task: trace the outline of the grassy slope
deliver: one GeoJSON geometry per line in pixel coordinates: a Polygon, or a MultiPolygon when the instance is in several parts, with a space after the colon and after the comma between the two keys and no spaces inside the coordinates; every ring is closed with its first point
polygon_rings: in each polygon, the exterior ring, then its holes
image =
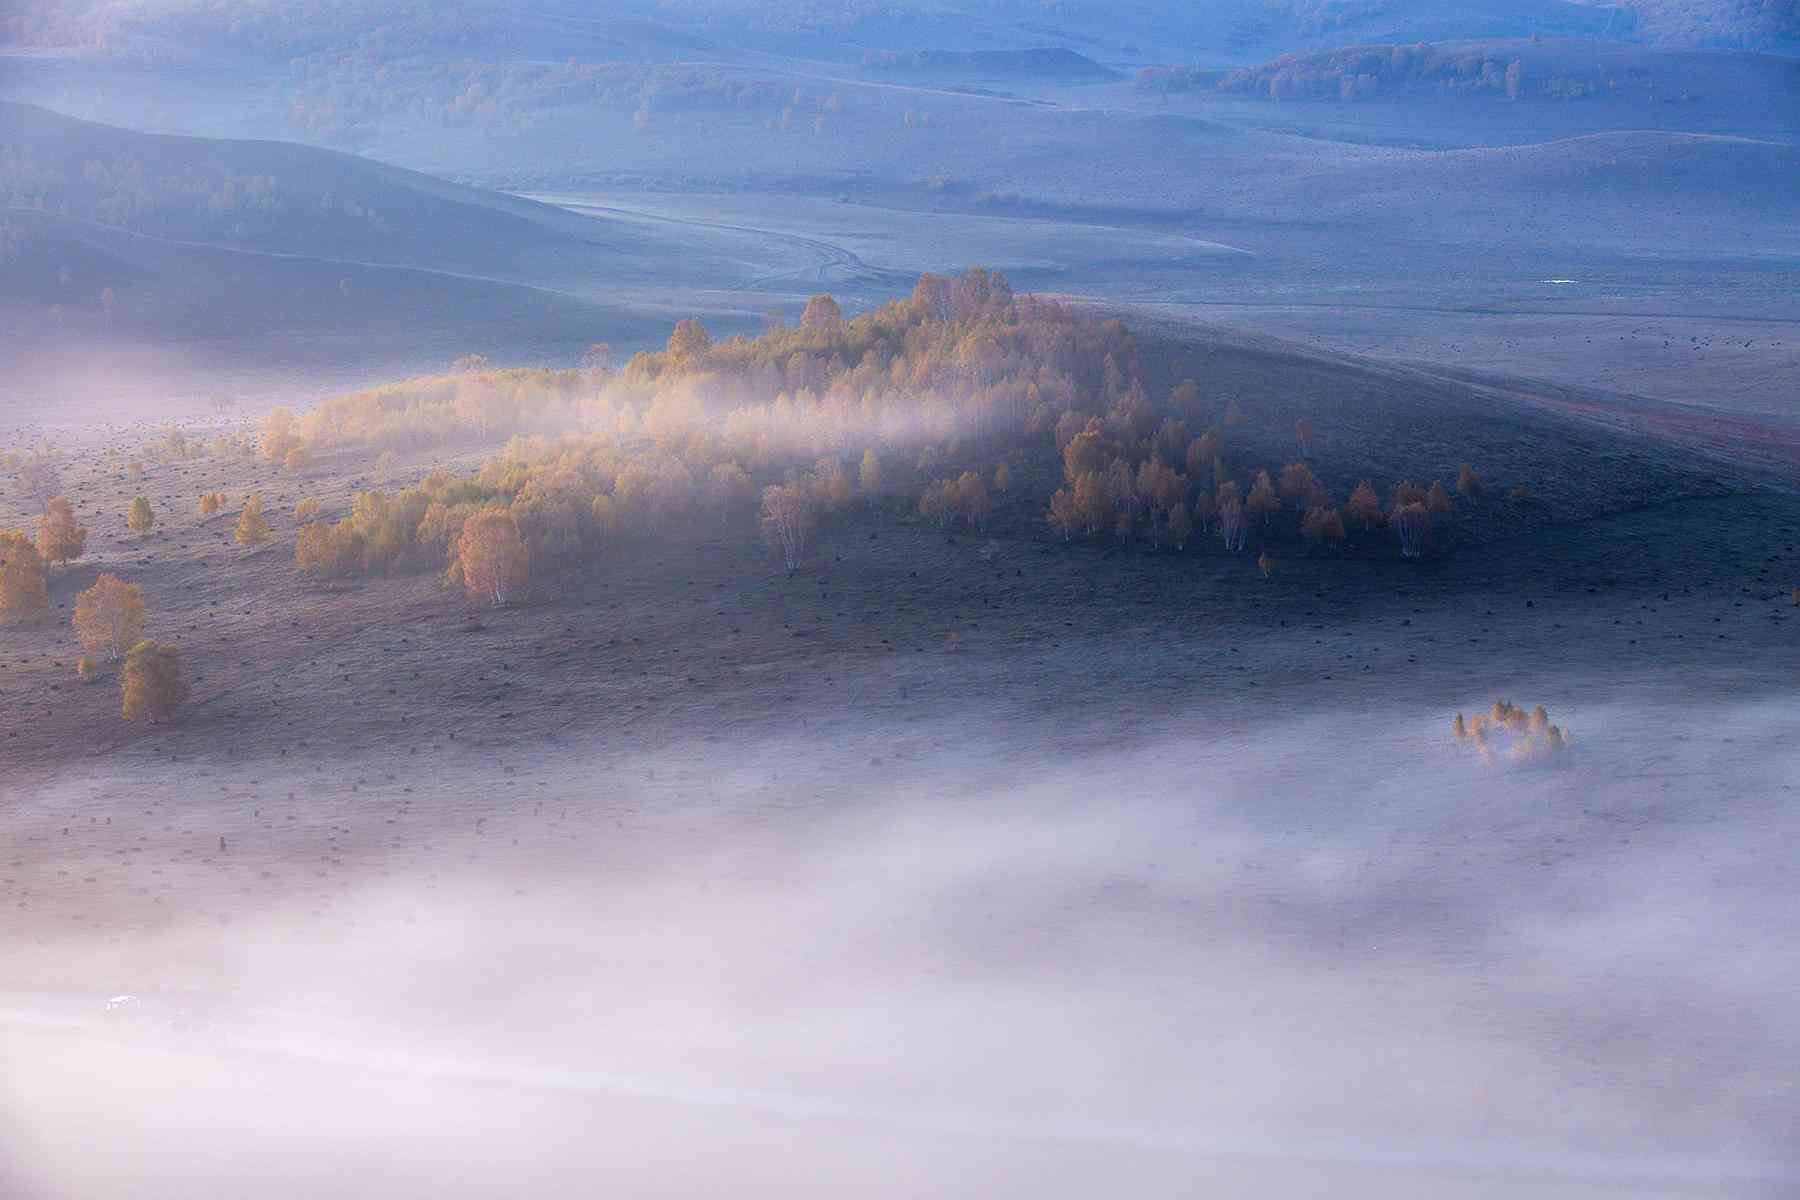
{"type": "MultiPolygon", "coordinates": [[[[1497,493],[1478,508],[1459,502],[1450,559],[1408,566],[1387,555],[1313,556],[1283,542],[1273,583],[1206,538],[1185,554],[1056,545],[1041,518],[1044,493],[1057,482],[1053,455],[1037,444],[1015,456],[1015,487],[996,508],[997,560],[977,553],[983,542],[922,527],[911,512],[919,482],[900,464],[882,501],[825,529],[812,567],[784,580],[748,529],[697,530],[633,549],[569,578],[546,580],[535,598],[478,635],[463,629],[471,606],[429,574],[324,587],[297,576],[290,560],[294,502],[314,495],[339,512],[366,482],[367,454],[333,455],[299,480],[269,468],[208,461],[156,467],[141,485],[92,466],[71,466],[68,489],[96,534],[89,557],[54,580],[55,626],[0,631],[0,654],[29,711],[59,711],[71,719],[8,728],[3,751],[12,763],[44,770],[78,752],[67,731],[84,729],[82,745],[271,748],[302,738],[377,744],[420,722],[440,730],[480,726],[531,739],[633,713],[632,724],[703,720],[720,710],[783,713],[805,674],[894,670],[959,632],[978,655],[1023,655],[1047,669],[1068,652],[1063,640],[1204,616],[1208,636],[1267,641],[1287,683],[1303,691],[1331,668],[1283,630],[1330,616],[1362,640],[1398,626],[1423,587],[1434,638],[1469,645],[1456,626],[1496,588],[1560,601],[1555,613],[1521,612],[1544,653],[1581,654],[1582,640],[1654,594],[1689,588],[1658,623],[1659,654],[1712,635],[1712,616],[1729,616],[1733,647],[1773,635],[1800,560],[1783,548],[1800,516],[1791,500],[1671,442],[1554,413],[1521,392],[1305,354],[1269,341],[1173,339],[1149,333],[1143,351],[1155,382],[1196,375],[1214,396],[1238,396],[1251,419],[1232,433],[1233,464],[1278,466],[1290,455],[1293,417],[1308,415],[1319,429],[1314,468],[1339,493],[1359,477],[1441,479],[1472,458],[1497,493]],[[192,715],[166,734],[129,729],[117,719],[112,688],[76,684],[66,619],[73,595],[103,568],[143,583],[155,615],[152,634],[187,644],[199,679],[192,715]],[[231,514],[202,523],[194,498],[213,489],[266,491],[277,543],[251,556],[229,545],[231,514]],[[127,534],[121,514],[136,491],[147,493],[165,521],[148,540],[127,534]],[[1497,494],[1514,482],[1528,482],[1534,499],[1518,504],[1497,494]],[[1572,597],[1625,590],[1584,610],[1572,597]]],[[[402,480],[422,474],[445,456],[424,454],[402,462],[402,480]]],[[[1593,670],[1626,669],[1638,652],[1615,647],[1593,670]]],[[[1357,668],[1407,676],[1411,663],[1358,659],[1357,668]]],[[[937,469],[989,468],[997,449],[970,448],[968,462],[937,469]]],[[[0,525],[30,518],[11,498],[0,503],[0,525]]],[[[1430,664],[1430,678],[1476,665],[1456,658],[1430,664]]],[[[109,434],[126,452],[149,428],[109,434]]]]}

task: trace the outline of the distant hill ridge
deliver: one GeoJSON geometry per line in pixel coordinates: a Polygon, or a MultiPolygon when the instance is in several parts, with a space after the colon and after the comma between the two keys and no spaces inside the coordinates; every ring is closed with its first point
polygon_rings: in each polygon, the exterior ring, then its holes
{"type": "Polygon", "coordinates": [[[1792,103],[1800,93],[1800,59],[1748,53],[1661,50],[1626,44],[1577,40],[1497,39],[1410,45],[1368,44],[1283,56],[1256,67],[1226,70],[1179,66],[1146,68],[1138,73],[1137,84],[1145,90],[1167,92],[1209,90],[1281,100],[1357,100],[1408,92],[1564,100],[1609,96],[1658,103],[1690,103],[1704,96],[1734,95],[1745,105],[1792,103]]]}
{"type": "Polygon", "coordinates": [[[927,76],[997,78],[1043,81],[1108,81],[1120,78],[1120,74],[1074,51],[1063,48],[962,51],[937,49],[891,52],[870,52],[864,56],[864,67],[873,73],[927,76]]]}

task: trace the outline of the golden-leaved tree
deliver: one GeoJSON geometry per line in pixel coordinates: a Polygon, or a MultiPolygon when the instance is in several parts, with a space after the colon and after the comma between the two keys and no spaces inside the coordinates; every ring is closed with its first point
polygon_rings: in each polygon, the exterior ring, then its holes
{"type": "Polygon", "coordinates": [[[48,609],[45,563],[32,539],[17,531],[0,531],[0,624],[10,624],[30,620],[48,609]]]}
{"type": "Polygon", "coordinates": [[[47,565],[66,563],[82,557],[89,530],[77,522],[71,502],[65,497],[57,496],[48,501],[45,514],[40,522],[36,544],[39,553],[47,565]]]}
{"type": "Polygon", "coordinates": [[[191,694],[179,647],[143,640],[134,645],[126,657],[121,677],[123,712],[125,719],[159,722],[171,719],[191,694]]]}
{"type": "Polygon", "coordinates": [[[145,607],[137,585],[124,582],[112,573],[101,574],[92,586],[78,595],[73,620],[74,630],[83,649],[90,654],[106,651],[115,662],[142,639],[145,625],[145,607]]]}
{"type": "Polygon", "coordinates": [[[249,497],[244,507],[234,533],[234,538],[238,544],[248,547],[257,547],[267,542],[271,536],[271,528],[263,513],[263,498],[260,492],[249,497]]]}
{"type": "Polygon", "coordinates": [[[510,595],[527,582],[529,575],[529,555],[514,517],[505,509],[493,508],[480,511],[467,519],[456,542],[456,560],[464,585],[472,596],[490,600],[496,606],[504,605],[510,595]]]}
{"type": "Polygon", "coordinates": [[[153,510],[147,498],[139,494],[133,501],[127,516],[127,524],[132,531],[141,535],[146,534],[154,527],[156,518],[153,510]]]}

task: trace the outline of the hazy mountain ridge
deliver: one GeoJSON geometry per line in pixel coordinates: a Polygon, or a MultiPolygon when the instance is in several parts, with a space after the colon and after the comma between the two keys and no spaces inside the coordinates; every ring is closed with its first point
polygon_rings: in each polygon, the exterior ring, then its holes
{"type": "Polygon", "coordinates": [[[1570,101],[1601,97],[1647,105],[1693,105],[1703,100],[1791,109],[1800,101],[1800,60],[1780,56],[1658,49],[1611,42],[1531,38],[1395,45],[1365,44],[1284,56],[1256,67],[1226,70],[1187,67],[1145,68],[1137,74],[1137,86],[1152,92],[1212,91],[1280,100],[1368,100],[1384,95],[1416,96],[1435,101],[1449,96],[1570,101]]]}
{"type": "Polygon", "coordinates": [[[0,194],[7,209],[40,211],[175,242],[201,243],[225,249],[378,265],[423,267],[434,271],[537,283],[550,280],[671,278],[685,273],[679,262],[671,263],[653,228],[597,217],[578,217],[558,208],[494,191],[469,187],[361,157],[292,142],[212,139],[145,133],[70,118],[33,106],[0,102],[0,194]]]}
{"type": "Polygon", "coordinates": [[[1561,0],[1228,0],[1199,6],[1149,0],[1118,4],[1081,0],[1050,7],[1018,0],[972,5],[963,0],[850,0],[825,6],[803,0],[695,0],[680,4],[642,0],[613,4],[602,15],[574,2],[525,5],[514,0],[461,0],[439,5],[407,0],[318,0],[290,6],[262,0],[223,7],[141,0],[47,0],[0,22],[0,45],[71,47],[147,60],[176,61],[212,51],[271,60],[329,52],[375,53],[382,58],[496,56],[656,57],[709,45],[728,55],[734,48],[807,57],[852,57],[867,50],[900,51],[923,45],[957,51],[1008,50],[1052,43],[1123,63],[1175,54],[1231,62],[1358,41],[1382,42],[1528,36],[1613,38],[1663,45],[1790,49],[1800,35],[1800,9],[1790,0],[1644,0],[1620,5],[1561,0]]]}

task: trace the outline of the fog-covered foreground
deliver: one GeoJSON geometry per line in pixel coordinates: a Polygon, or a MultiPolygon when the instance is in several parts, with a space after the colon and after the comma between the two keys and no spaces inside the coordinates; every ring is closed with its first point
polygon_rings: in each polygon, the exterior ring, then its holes
{"type": "MultiPolygon", "coordinates": [[[[1448,739],[1448,715],[1370,701],[1358,711],[1175,719],[1129,744],[1107,732],[989,718],[739,746],[721,734],[642,759],[605,745],[524,757],[516,769],[470,756],[327,767],[282,761],[205,777],[190,762],[155,778],[69,777],[21,814],[87,823],[127,788],[156,818],[200,825],[218,777],[258,810],[324,830],[374,809],[396,815],[392,838],[333,844],[328,879],[295,869],[281,900],[246,912],[241,881],[190,862],[156,933],[67,935],[42,902],[8,927],[0,1054],[0,1193],[21,1197],[617,1194],[639,1196],[1127,1195],[1778,1196],[1800,1186],[1793,1065],[1800,1057],[1792,788],[1800,775],[1792,706],[1560,708],[1554,683],[1516,700],[1547,701],[1577,742],[1568,768],[1486,768],[1448,739]]],[[[96,896],[91,911],[153,902],[96,896]]]]}

